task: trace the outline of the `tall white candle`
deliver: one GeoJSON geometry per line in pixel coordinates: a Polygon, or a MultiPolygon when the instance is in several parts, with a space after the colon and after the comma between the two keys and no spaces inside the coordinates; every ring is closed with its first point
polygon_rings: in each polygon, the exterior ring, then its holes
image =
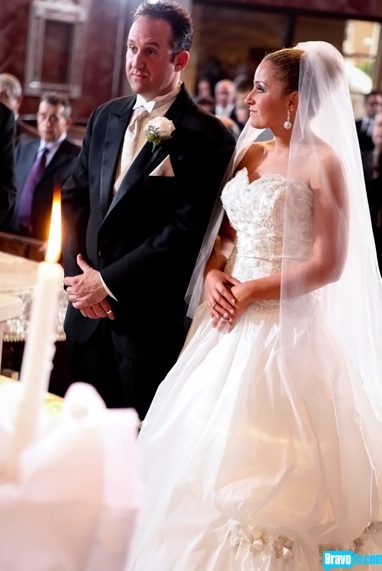
{"type": "Polygon", "coordinates": [[[22,395],[16,415],[13,435],[8,452],[6,471],[9,474],[13,473],[19,455],[36,437],[44,395],[48,389],[50,376],[55,349],[55,336],[60,288],[63,288],[63,268],[57,261],[60,255],[61,245],[61,208],[59,191],[54,196],[48,246],[45,261],[39,264],[28,332],[20,374],[20,381],[22,385],[22,395]]]}

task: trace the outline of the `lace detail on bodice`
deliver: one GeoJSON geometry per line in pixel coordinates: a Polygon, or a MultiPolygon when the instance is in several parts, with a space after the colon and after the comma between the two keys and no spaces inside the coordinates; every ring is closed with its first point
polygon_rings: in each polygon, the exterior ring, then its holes
{"type": "MultiPolygon", "coordinates": [[[[287,184],[293,184],[293,193],[288,192],[288,225],[296,229],[295,239],[288,244],[288,251],[294,254],[287,259],[296,261],[307,259],[311,256],[313,241],[313,192],[300,181],[288,181],[284,176],[277,174],[268,174],[252,182],[249,181],[247,169],[245,168],[238,172],[234,178],[225,185],[222,194],[222,201],[232,226],[236,231],[236,240],[234,249],[225,267],[225,271],[242,282],[271,275],[281,270],[282,257],[286,255],[283,239],[284,235],[286,192],[287,184]]],[[[262,301],[255,304],[268,309],[279,306],[279,301],[262,301]]]]}

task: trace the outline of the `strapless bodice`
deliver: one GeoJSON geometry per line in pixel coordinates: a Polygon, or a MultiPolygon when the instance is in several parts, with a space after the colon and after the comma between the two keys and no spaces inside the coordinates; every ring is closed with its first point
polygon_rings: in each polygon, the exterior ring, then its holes
{"type": "Polygon", "coordinates": [[[280,174],[268,174],[252,182],[249,181],[247,169],[245,168],[238,172],[234,178],[225,185],[222,194],[222,201],[232,226],[236,231],[236,240],[234,249],[227,263],[225,270],[241,281],[245,281],[269,275],[280,271],[283,254],[291,260],[303,260],[311,257],[313,241],[313,193],[306,185],[298,181],[291,181],[280,174]],[[287,227],[296,229],[296,233],[288,232],[288,244],[284,244],[284,227],[287,213],[287,227]],[[288,188],[288,202],[286,206],[286,193],[287,185],[294,185],[288,188]]]}

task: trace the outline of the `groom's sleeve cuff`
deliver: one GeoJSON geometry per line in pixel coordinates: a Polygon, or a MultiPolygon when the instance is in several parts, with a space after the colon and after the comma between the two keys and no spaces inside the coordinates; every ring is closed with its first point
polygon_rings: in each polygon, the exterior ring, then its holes
{"type": "Polygon", "coordinates": [[[110,297],[111,297],[115,300],[118,301],[117,299],[110,290],[105,283],[101,275],[101,273],[99,273],[100,279],[103,286],[106,291],[110,297]]]}

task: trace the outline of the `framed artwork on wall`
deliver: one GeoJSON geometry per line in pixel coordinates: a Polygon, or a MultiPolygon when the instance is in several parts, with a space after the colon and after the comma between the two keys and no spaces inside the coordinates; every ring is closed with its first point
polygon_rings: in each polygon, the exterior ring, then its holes
{"type": "Polygon", "coordinates": [[[58,91],[73,99],[80,97],[82,92],[82,83],[84,60],[84,52],[83,45],[87,20],[89,0],[33,0],[30,9],[28,29],[26,67],[24,91],[26,95],[34,95],[39,96],[46,91],[58,91]]]}

